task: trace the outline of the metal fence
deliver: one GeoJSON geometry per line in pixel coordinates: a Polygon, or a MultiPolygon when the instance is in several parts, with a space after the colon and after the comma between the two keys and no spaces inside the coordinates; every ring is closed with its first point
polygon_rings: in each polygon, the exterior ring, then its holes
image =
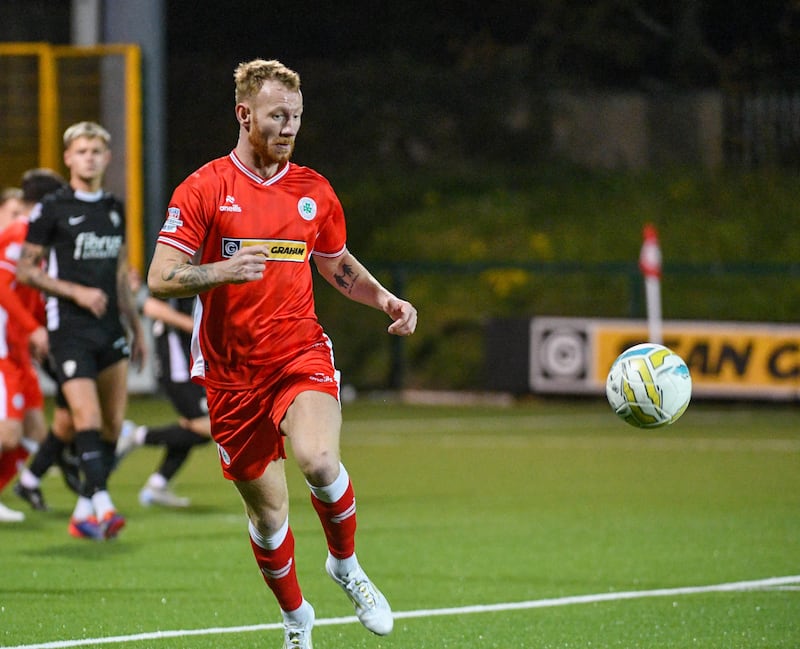
{"type": "MultiPolygon", "coordinates": [[[[390,290],[411,300],[419,310],[421,326],[412,338],[385,336],[383,314],[360,310],[358,335],[353,336],[353,308],[332,291],[320,291],[317,296],[321,320],[337,345],[337,360],[355,385],[398,389],[404,387],[474,389],[484,387],[487,323],[498,320],[524,320],[541,315],[578,317],[642,319],[647,315],[642,275],[636,262],[474,262],[468,263],[422,262],[383,263],[367,260],[367,264],[390,290]],[[499,273],[520,281],[515,290],[505,296],[491,289],[499,273]]],[[[663,270],[662,289],[664,318],[676,320],[796,323],[800,312],[800,261],[789,262],[727,263],[666,263],[663,270]]]]}
{"type": "Polygon", "coordinates": [[[766,166],[792,168],[800,168],[800,90],[752,94],[729,94],[725,96],[725,159],[729,164],[751,168],[766,166]]]}
{"type": "Polygon", "coordinates": [[[125,200],[129,247],[132,265],[141,269],[144,263],[142,146],[143,138],[141,51],[137,45],[115,44],[86,47],[60,46],[43,43],[0,43],[0,186],[12,186],[18,184],[24,171],[36,167],[48,167],[64,174],[61,136],[66,127],[78,121],[91,120],[103,124],[112,134],[113,157],[104,182],[105,187],[125,200]]]}

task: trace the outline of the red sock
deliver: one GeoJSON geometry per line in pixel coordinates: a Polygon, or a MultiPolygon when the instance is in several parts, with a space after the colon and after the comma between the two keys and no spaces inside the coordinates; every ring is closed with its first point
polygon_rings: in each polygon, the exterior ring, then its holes
{"type": "Polygon", "coordinates": [[[0,454],[0,491],[16,476],[18,469],[17,467],[18,463],[23,462],[28,458],[29,454],[27,450],[21,445],[12,449],[3,450],[0,454]]]}
{"type": "Polygon", "coordinates": [[[326,536],[329,551],[336,559],[345,559],[353,555],[355,550],[356,514],[356,505],[352,483],[348,483],[347,489],[341,498],[333,503],[328,503],[321,500],[312,493],[311,498],[313,506],[319,517],[326,536]]]}
{"type": "Polygon", "coordinates": [[[288,612],[299,608],[304,600],[297,579],[294,558],[295,541],[290,527],[286,536],[279,547],[273,550],[263,548],[250,539],[254,556],[266,583],[275,595],[281,609],[288,612]]]}

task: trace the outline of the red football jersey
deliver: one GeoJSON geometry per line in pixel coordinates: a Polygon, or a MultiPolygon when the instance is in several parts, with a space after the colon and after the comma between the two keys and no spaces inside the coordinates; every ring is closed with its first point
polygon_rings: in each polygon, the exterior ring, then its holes
{"type": "Polygon", "coordinates": [[[17,362],[26,364],[31,362],[28,345],[28,337],[35,328],[44,324],[44,304],[42,296],[38,290],[16,281],[16,268],[22,246],[26,236],[28,224],[26,219],[16,219],[0,232],[0,358],[9,358],[17,362]]]}
{"type": "Polygon", "coordinates": [[[195,324],[192,342],[192,377],[215,387],[244,387],[252,384],[252,378],[271,365],[279,365],[299,351],[327,340],[315,314],[310,254],[335,257],[345,253],[346,227],[341,203],[327,180],[311,169],[288,162],[275,176],[265,180],[249,169],[232,153],[228,156],[211,161],[182,182],[173,193],[158,240],[195,258],[201,264],[216,262],[229,257],[244,245],[269,244],[270,252],[263,279],[255,282],[224,285],[200,294],[195,309],[195,324]]]}

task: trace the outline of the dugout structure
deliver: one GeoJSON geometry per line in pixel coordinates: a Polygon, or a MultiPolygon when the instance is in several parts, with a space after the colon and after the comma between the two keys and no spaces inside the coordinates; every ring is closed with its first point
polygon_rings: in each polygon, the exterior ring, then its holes
{"type": "Polygon", "coordinates": [[[112,136],[112,161],[105,178],[105,187],[124,200],[126,207],[128,248],[131,266],[143,272],[144,264],[143,182],[141,50],[136,44],[106,44],[94,46],[71,46],[42,43],[0,43],[0,186],[17,186],[25,170],[36,167],[49,167],[66,176],[62,155],[62,134],[69,125],[84,120],[96,121],[108,129],[112,136]]]}

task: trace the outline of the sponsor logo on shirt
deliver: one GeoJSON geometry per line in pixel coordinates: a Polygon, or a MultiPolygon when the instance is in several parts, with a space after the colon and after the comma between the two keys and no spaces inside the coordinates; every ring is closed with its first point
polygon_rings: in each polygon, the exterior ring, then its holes
{"type": "Polygon", "coordinates": [[[78,234],[75,240],[75,246],[73,254],[73,259],[80,260],[105,259],[116,258],[122,245],[123,241],[122,235],[107,235],[99,236],[94,232],[84,232],[78,234]]]}
{"type": "Polygon", "coordinates": [[[71,226],[76,226],[82,223],[86,218],[86,214],[77,215],[68,217],[68,224],[71,226]]]}
{"type": "Polygon", "coordinates": [[[235,198],[231,195],[227,195],[226,199],[224,204],[219,206],[219,210],[223,212],[242,212],[242,208],[237,204],[235,198]]]}
{"type": "Polygon", "coordinates": [[[322,372],[316,372],[315,374],[308,376],[309,380],[318,383],[335,383],[335,378],[322,372]]]}
{"type": "Polygon", "coordinates": [[[302,262],[306,259],[307,245],[305,241],[273,239],[244,239],[222,238],[222,249],[221,253],[223,258],[228,258],[234,255],[237,251],[243,247],[258,245],[267,245],[269,252],[268,261],[279,261],[302,262]]]}

